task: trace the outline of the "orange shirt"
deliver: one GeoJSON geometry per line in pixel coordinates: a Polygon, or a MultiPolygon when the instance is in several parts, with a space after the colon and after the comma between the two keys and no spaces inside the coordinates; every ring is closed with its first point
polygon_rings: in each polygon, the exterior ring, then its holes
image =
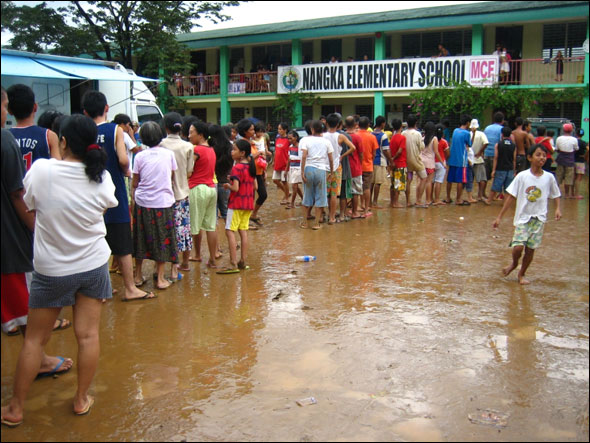
{"type": "Polygon", "coordinates": [[[376,137],[367,130],[361,130],[356,133],[361,137],[362,141],[363,152],[362,171],[365,172],[373,172],[373,161],[375,153],[378,148],[378,143],[376,137]]]}

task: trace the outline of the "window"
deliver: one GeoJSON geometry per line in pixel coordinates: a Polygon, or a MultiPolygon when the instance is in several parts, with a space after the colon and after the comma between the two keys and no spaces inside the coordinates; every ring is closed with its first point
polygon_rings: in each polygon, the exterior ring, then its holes
{"type": "Polygon", "coordinates": [[[302,43],[302,64],[306,64],[313,63],[313,42],[306,42],[302,43]]]}
{"type": "Polygon", "coordinates": [[[566,118],[575,123],[576,127],[581,127],[582,113],[582,104],[577,102],[572,102],[556,103],[550,102],[552,103],[542,103],[542,111],[540,112],[540,116],[548,118],[566,118]]]}
{"type": "Polygon", "coordinates": [[[329,62],[330,58],[334,56],[340,61],[342,61],[342,39],[331,39],[329,40],[322,40],[321,44],[322,50],[322,62],[325,63],[329,62]]]}
{"type": "Polygon", "coordinates": [[[303,106],[302,109],[302,122],[304,123],[309,120],[312,120],[313,118],[313,106],[303,106]]]}
{"type": "Polygon", "coordinates": [[[472,30],[467,30],[443,31],[406,34],[402,35],[402,58],[417,57],[430,57],[438,54],[438,44],[443,43],[452,56],[461,55],[470,55],[472,48],[472,30]]]}
{"type": "Polygon", "coordinates": [[[191,63],[193,66],[191,71],[191,75],[196,75],[200,72],[202,73],[206,73],[206,51],[203,50],[199,51],[191,51],[191,63]]]}
{"type": "Polygon", "coordinates": [[[557,55],[558,51],[562,51],[563,56],[567,58],[576,57],[584,57],[583,43],[586,38],[586,22],[577,22],[573,23],[563,23],[545,24],[543,27],[543,47],[542,58],[553,58],[557,55]]]}
{"type": "Polygon", "coordinates": [[[286,65],[290,64],[291,60],[291,44],[276,44],[278,45],[256,46],[252,47],[252,71],[255,71],[260,64],[266,69],[273,71],[276,70],[277,66],[286,65]]]}
{"type": "Polygon", "coordinates": [[[244,63],[244,47],[240,48],[232,48],[230,51],[230,73],[238,73],[240,68],[243,69],[245,68],[244,63]]]}
{"type": "Polygon", "coordinates": [[[151,121],[158,122],[162,119],[162,115],[158,107],[153,105],[137,105],[136,110],[138,123],[141,124],[147,121],[151,121]]]}
{"type": "Polygon", "coordinates": [[[356,114],[362,117],[367,117],[372,121],[374,116],[373,113],[373,105],[356,105],[355,108],[355,114],[356,114]]]}
{"type": "Polygon", "coordinates": [[[236,108],[232,107],[231,109],[231,113],[230,117],[232,122],[237,122],[245,118],[245,108],[241,107],[242,108],[236,108]]]}
{"type": "Polygon", "coordinates": [[[205,122],[209,121],[207,119],[207,109],[205,108],[194,108],[192,109],[191,110],[191,115],[196,117],[200,119],[201,121],[205,122]]]}
{"type": "Polygon", "coordinates": [[[364,54],[368,56],[369,60],[373,60],[375,52],[374,51],[374,40],[373,36],[368,38],[357,38],[355,41],[355,60],[363,61],[364,54]]]}

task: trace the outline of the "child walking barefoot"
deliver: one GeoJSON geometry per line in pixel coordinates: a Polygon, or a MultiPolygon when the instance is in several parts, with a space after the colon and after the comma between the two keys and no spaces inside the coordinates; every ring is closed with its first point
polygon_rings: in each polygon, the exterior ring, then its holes
{"type": "Polygon", "coordinates": [[[247,258],[248,246],[247,233],[251,214],[254,207],[254,192],[257,186],[256,177],[256,167],[251,154],[251,143],[241,138],[234,144],[231,154],[235,164],[231,172],[230,183],[224,183],[224,188],[231,191],[228,203],[228,210],[226,222],[226,233],[228,240],[230,259],[230,267],[219,270],[217,274],[227,274],[236,273],[247,268],[245,262],[247,258]],[[237,246],[235,236],[236,231],[240,233],[241,245],[241,260],[237,261],[237,246]]]}
{"type": "Polygon", "coordinates": [[[527,155],[531,168],[518,174],[507,189],[504,205],[493,224],[494,229],[498,227],[502,217],[516,198],[516,208],[514,220],[515,230],[511,244],[512,248],[512,263],[503,269],[503,275],[508,276],[518,265],[521,256],[524,249],[524,256],[521,268],[518,274],[519,284],[524,285],[531,283],[525,279],[525,274],[533,259],[535,249],[540,246],[548,207],[548,198],[554,198],[556,203],[555,219],[559,221],[561,217],[560,204],[560,191],[554,176],[542,169],[547,157],[547,150],[543,145],[537,144],[529,148],[527,155]]]}

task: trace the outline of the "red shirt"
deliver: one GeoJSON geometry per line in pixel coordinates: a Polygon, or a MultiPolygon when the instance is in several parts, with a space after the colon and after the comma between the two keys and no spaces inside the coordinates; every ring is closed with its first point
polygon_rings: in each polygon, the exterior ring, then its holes
{"type": "Polygon", "coordinates": [[[363,151],[362,150],[363,145],[361,137],[356,133],[348,133],[352,140],[352,142],[355,146],[356,149],[349,156],[349,162],[351,173],[352,178],[362,176],[362,168],[360,156],[363,151]]]}
{"type": "Polygon", "coordinates": [[[195,161],[193,172],[188,180],[189,188],[191,189],[199,185],[204,184],[210,187],[216,187],[214,181],[213,181],[215,173],[216,155],[214,149],[208,146],[198,145],[194,147],[195,161]]]}
{"type": "Polygon", "coordinates": [[[254,182],[255,178],[250,175],[249,170],[249,164],[237,163],[232,169],[230,179],[239,181],[239,188],[237,192],[231,191],[228,202],[228,208],[238,210],[254,210],[254,182]]]}
{"type": "Polygon", "coordinates": [[[277,171],[285,171],[289,160],[289,146],[290,144],[287,138],[277,137],[275,141],[275,147],[274,170],[277,171]]]}
{"type": "Polygon", "coordinates": [[[397,154],[398,150],[401,150],[401,154],[394,159],[394,164],[396,168],[407,168],[406,145],[406,137],[403,135],[398,133],[394,134],[390,142],[390,152],[393,158],[397,154]]]}
{"type": "MultiPolygon", "coordinates": [[[[445,151],[449,146],[447,142],[444,138],[441,138],[438,142],[438,149],[440,157],[444,162],[446,160],[446,156],[445,151]]],[[[438,163],[438,159],[436,159],[437,164],[438,163]]]]}

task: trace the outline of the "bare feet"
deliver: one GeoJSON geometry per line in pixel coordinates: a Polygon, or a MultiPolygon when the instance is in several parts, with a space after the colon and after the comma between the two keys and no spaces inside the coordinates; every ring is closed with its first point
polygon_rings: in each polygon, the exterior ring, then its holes
{"type": "Polygon", "coordinates": [[[399,204],[391,205],[392,208],[403,208],[407,207],[403,205],[398,203],[399,204]]]}
{"type": "Polygon", "coordinates": [[[519,283],[522,285],[526,285],[530,284],[530,280],[529,282],[528,280],[523,277],[525,276],[519,276],[519,283]]]}
{"type": "Polygon", "coordinates": [[[200,262],[202,261],[201,257],[190,257],[189,260],[190,261],[200,262]]]}
{"type": "Polygon", "coordinates": [[[503,268],[502,272],[505,278],[506,277],[517,267],[513,264],[512,264],[508,266],[504,268],[503,268]]]}

